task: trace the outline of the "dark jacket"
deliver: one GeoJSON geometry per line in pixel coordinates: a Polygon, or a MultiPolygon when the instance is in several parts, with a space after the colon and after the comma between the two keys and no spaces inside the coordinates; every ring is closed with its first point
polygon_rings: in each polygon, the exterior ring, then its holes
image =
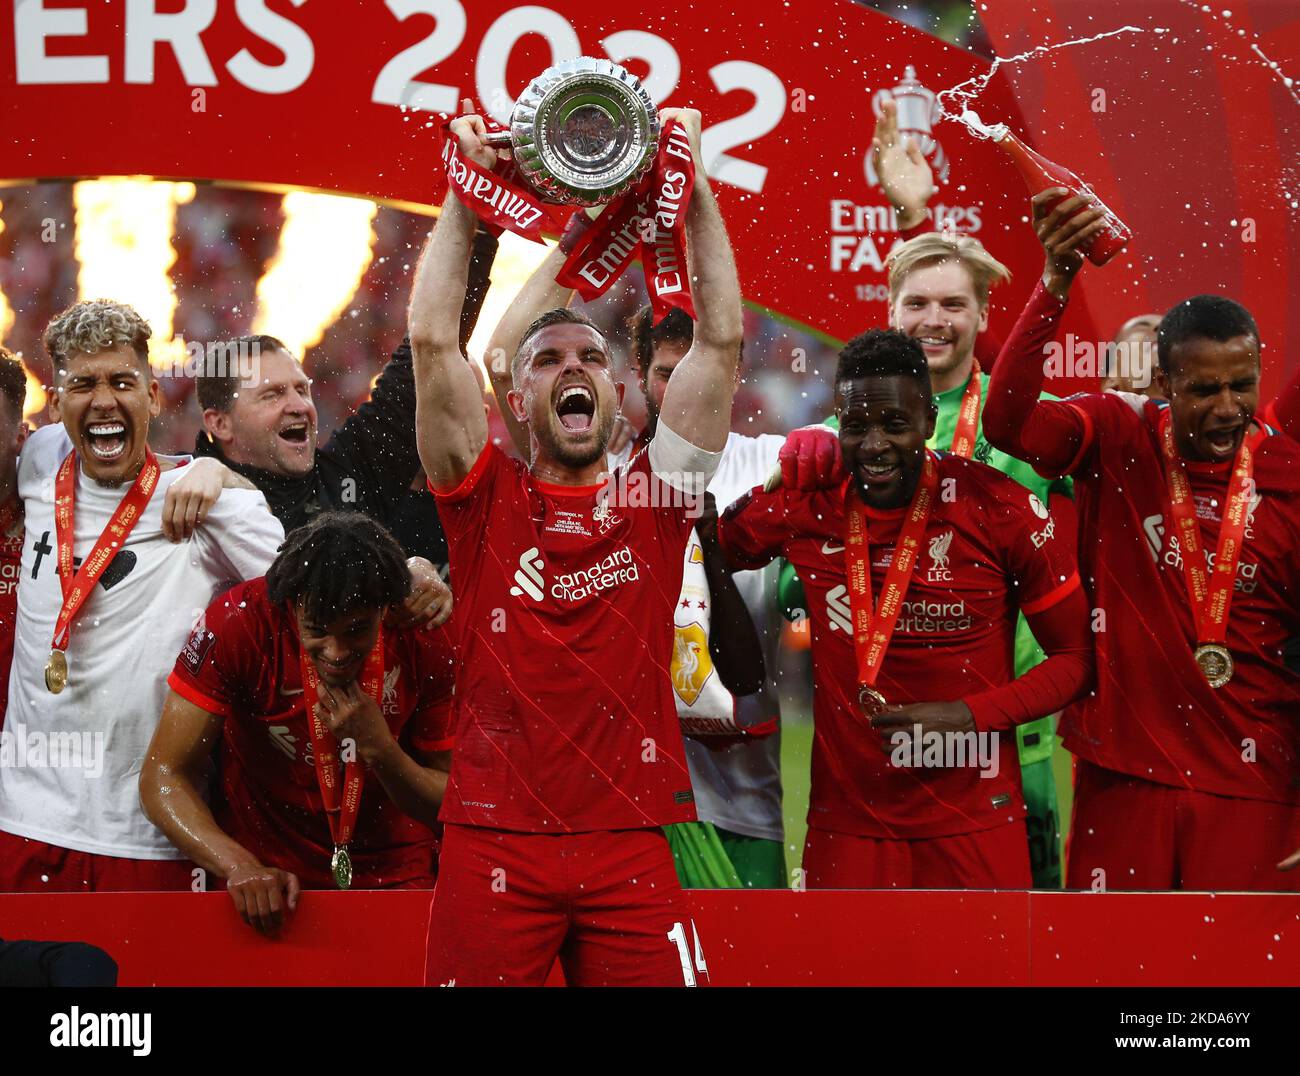
{"type": "MultiPolygon", "coordinates": [[[[229,461],[204,430],[197,435],[195,455],[216,457],[262,490],[272,511],[287,533],[306,524],[317,512],[333,508],[363,511],[393,531],[409,555],[423,556],[440,565],[446,563],[446,544],[432,499],[410,489],[420,471],[415,428],[416,397],[412,353],[405,338],[383,369],[370,396],[316,454],[313,469],[303,476],[288,477],[229,461]]],[[[464,350],[482,307],[498,242],[481,230],[475,239],[461,324],[461,345],[464,350]]]]}

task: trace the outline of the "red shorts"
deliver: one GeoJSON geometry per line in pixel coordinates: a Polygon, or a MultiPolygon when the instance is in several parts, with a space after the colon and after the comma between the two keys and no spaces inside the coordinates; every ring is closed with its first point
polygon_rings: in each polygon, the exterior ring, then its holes
{"type": "Polygon", "coordinates": [[[123,858],[72,850],[0,831],[0,892],[81,892],[188,891],[193,887],[195,865],[187,860],[150,860],[123,858]]]}
{"type": "Polygon", "coordinates": [[[1018,820],[989,829],[957,835],[925,838],[895,839],[843,834],[809,828],[803,855],[804,882],[807,888],[872,889],[1029,889],[1033,886],[1024,823],[1018,820]]]}
{"type": "Polygon", "coordinates": [[[1119,773],[1078,758],[1076,762],[1075,797],[1067,854],[1067,889],[1162,890],[1166,889],[1300,892],[1300,869],[1282,873],[1275,865],[1300,848],[1300,807],[1176,788],[1119,773]]]}
{"type": "Polygon", "coordinates": [[[700,953],[665,836],[659,828],[570,834],[530,834],[451,824],[445,826],[430,925],[426,985],[543,985],[558,956],[569,986],[692,986],[700,953]]]}

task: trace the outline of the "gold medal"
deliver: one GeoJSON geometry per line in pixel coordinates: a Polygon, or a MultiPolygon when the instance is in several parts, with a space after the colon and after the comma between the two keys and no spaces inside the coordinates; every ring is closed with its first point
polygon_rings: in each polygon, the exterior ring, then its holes
{"type": "Polygon", "coordinates": [[[351,861],[346,846],[336,845],[331,861],[331,870],[337,887],[341,890],[347,890],[351,886],[353,873],[351,861]]]}
{"type": "Polygon", "coordinates": [[[1231,680],[1234,670],[1234,664],[1230,653],[1226,647],[1218,644],[1203,644],[1194,651],[1194,658],[1210,687],[1217,689],[1224,686],[1231,680]]]}
{"type": "Polygon", "coordinates": [[[54,694],[62,692],[66,686],[68,679],[68,666],[65,652],[57,649],[53,649],[45,667],[44,674],[47,689],[54,694]]]}
{"type": "Polygon", "coordinates": [[[873,687],[865,684],[860,686],[858,701],[861,710],[865,718],[869,720],[881,713],[889,706],[882,693],[873,687]]]}

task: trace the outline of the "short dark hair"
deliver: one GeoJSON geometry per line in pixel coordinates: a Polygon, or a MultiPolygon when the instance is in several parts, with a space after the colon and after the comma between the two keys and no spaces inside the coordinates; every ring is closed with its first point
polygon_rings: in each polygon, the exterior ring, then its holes
{"type": "Polygon", "coordinates": [[[1223,342],[1239,336],[1251,336],[1259,343],[1259,332],[1254,318],[1244,306],[1224,296],[1204,294],[1186,299],[1171,308],[1162,318],[1157,330],[1157,355],[1159,367],[1167,374],[1171,371],[1172,349],[1190,339],[1200,338],[1223,342]]]}
{"type": "Polygon", "coordinates": [[[314,623],[325,624],[354,610],[386,607],[405,599],[411,587],[411,574],[400,546],[382,525],[359,511],[326,511],[290,534],[266,574],[268,596],[274,603],[302,603],[304,615],[314,623]]]}
{"type": "Polygon", "coordinates": [[[517,373],[519,360],[523,354],[525,346],[531,338],[547,328],[560,324],[575,324],[585,326],[595,331],[608,346],[605,335],[598,325],[585,313],[565,307],[548,310],[535,319],[526,329],[518,344],[512,364],[512,377],[517,373]]]}
{"type": "MultiPolygon", "coordinates": [[[[196,378],[196,394],[201,411],[212,409],[224,414],[230,412],[242,381],[238,366],[224,365],[219,369],[209,369],[206,361],[200,368],[196,378]]],[[[277,350],[293,355],[279,338],[266,334],[258,334],[235,338],[220,345],[214,351],[225,354],[250,352],[256,354],[277,350]]]]}
{"type": "Polygon", "coordinates": [[[871,329],[849,340],[839,354],[835,377],[836,384],[844,380],[854,380],[870,377],[902,376],[915,379],[922,390],[922,398],[928,405],[932,396],[927,360],[919,341],[896,330],[871,329]]]}
{"type": "Polygon", "coordinates": [[[11,419],[16,422],[22,422],[26,400],[27,380],[26,371],[20,359],[13,353],[0,345],[0,396],[8,403],[11,419]]]}
{"type": "Polygon", "coordinates": [[[691,345],[693,338],[694,321],[682,310],[674,307],[656,326],[653,321],[653,308],[647,304],[628,320],[628,327],[632,344],[632,355],[642,380],[646,380],[656,347],[666,344],[691,345]]]}
{"type": "MultiPolygon", "coordinates": [[[[653,307],[646,305],[626,321],[632,344],[632,354],[641,380],[645,381],[657,347],[667,344],[690,346],[693,341],[694,320],[681,309],[675,307],[656,325],[653,320],[653,307]]],[[[739,356],[743,362],[743,343],[739,356]]]]}

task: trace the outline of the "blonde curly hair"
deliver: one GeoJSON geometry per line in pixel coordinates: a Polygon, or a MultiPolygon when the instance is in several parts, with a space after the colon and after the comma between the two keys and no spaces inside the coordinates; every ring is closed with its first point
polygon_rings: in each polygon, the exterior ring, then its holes
{"type": "Polygon", "coordinates": [[[996,283],[1010,282],[1011,273],[1005,266],[990,255],[979,240],[973,237],[949,232],[930,232],[918,235],[892,250],[886,259],[888,274],[890,308],[897,302],[905,277],[914,270],[951,260],[963,265],[971,276],[977,300],[981,306],[987,305],[991,287],[996,283]]]}
{"type": "Polygon", "coordinates": [[[148,342],[153,332],[147,322],[129,305],[109,300],[98,299],[78,302],[54,317],[48,325],[43,338],[44,346],[57,371],[64,368],[70,355],[77,353],[91,355],[120,346],[130,346],[143,364],[148,365],[148,342]]]}

